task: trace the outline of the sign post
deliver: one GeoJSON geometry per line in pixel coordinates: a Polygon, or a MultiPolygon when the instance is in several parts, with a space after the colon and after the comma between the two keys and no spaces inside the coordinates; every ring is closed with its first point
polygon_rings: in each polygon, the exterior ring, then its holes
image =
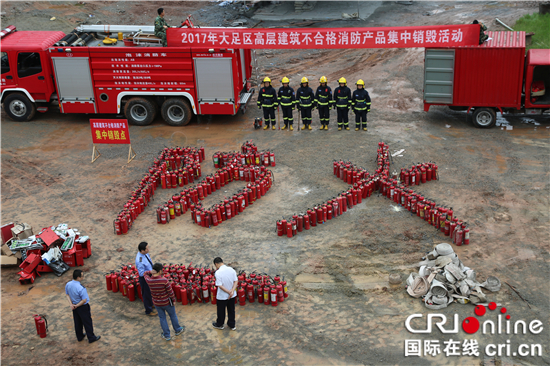
{"type": "Polygon", "coordinates": [[[92,159],[91,163],[95,162],[101,155],[95,144],[129,144],[128,163],[129,163],[137,156],[131,145],[129,133],[128,120],[112,119],[90,119],[93,144],[92,159]]]}

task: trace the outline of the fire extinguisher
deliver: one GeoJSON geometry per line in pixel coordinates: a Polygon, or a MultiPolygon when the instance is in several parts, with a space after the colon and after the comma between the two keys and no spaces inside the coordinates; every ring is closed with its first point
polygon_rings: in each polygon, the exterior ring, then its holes
{"type": "Polygon", "coordinates": [[[41,314],[35,314],[34,317],[35,325],[37,330],[37,334],[41,337],[39,338],[45,338],[47,335],[48,325],[46,316],[41,314]]]}

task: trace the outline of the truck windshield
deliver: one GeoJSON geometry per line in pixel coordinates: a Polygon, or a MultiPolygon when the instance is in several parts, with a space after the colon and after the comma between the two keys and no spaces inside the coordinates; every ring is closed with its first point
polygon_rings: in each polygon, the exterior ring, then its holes
{"type": "Polygon", "coordinates": [[[40,60],[40,54],[35,52],[33,53],[18,53],[18,77],[21,78],[26,77],[37,74],[42,72],[42,68],[40,60]]]}
{"type": "Polygon", "coordinates": [[[10,70],[9,62],[7,53],[5,52],[1,52],[1,74],[3,74],[9,72],[10,70]]]}

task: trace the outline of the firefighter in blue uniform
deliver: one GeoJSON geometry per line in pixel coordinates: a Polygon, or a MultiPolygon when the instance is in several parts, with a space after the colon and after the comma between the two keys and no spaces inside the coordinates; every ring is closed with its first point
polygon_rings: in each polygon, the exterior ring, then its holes
{"type": "Polygon", "coordinates": [[[290,131],[293,131],[293,111],[295,107],[295,93],[293,89],[289,85],[289,80],[286,76],[281,81],[283,86],[279,89],[278,94],[278,102],[282,109],[283,115],[284,126],[282,128],[283,130],[288,127],[290,131]]]}
{"type": "Polygon", "coordinates": [[[259,109],[263,109],[265,123],[264,130],[269,128],[271,122],[272,128],[274,131],[276,128],[275,108],[278,106],[277,98],[277,94],[275,90],[271,85],[271,81],[269,77],[264,77],[263,82],[264,86],[260,90],[257,103],[259,109]]]}
{"type": "Polygon", "coordinates": [[[330,118],[330,108],[333,104],[334,100],[332,98],[332,92],[331,88],[327,84],[327,79],[324,75],[320,79],[320,84],[316,91],[315,96],[315,102],[317,106],[319,113],[320,123],[321,125],[320,130],[328,130],[328,126],[330,118]]]}
{"type": "Polygon", "coordinates": [[[334,107],[337,111],[338,131],[342,130],[342,127],[349,131],[349,121],[348,117],[349,109],[351,105],[351,90],[346,86],[347,82],[345,78],[341,77],[338,81],[340,86],[336,88],[334,92],[333,102],[334,107]]]}
{"type": "Polygon", "coordinates": [[[363,130],[367,132],[367,113],[370,112],[371,101],[370,97],[368,93],[364,88],[364,81],[360,79],[356,82],[357,88],[352,95],[352,108],[356,116],[356,132],[360,129],[362,123],[363,130]]]}
{"type": "Polygon", "coordinates": [[[312,89],[308,85],[308,80],[305,76],[301,80],[301,87],[297,91],[296,96],[298,109],[301,111],[301,116],[304,126],[302,126],[302,130],[308,129],[311,130],[312,110],[314,108],[315,96],[312,89]]]}

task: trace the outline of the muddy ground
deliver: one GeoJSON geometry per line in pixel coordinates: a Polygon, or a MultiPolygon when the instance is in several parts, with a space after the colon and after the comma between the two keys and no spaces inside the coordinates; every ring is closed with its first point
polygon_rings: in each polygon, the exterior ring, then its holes
{"type": "MultiPolygon", "coordinates": [[[[90,165],[91,146],[88,115],[62,115],[52,110],[27,123],[14,123],[2,112],[1,188],[2,222],[28,222],[36,231],[45,226],[65,222],[91,236],[93,255],[84,264],[95,330],[103,339],[91,345],[77,342],[63,289],[70,276],[43,275],[31,286],[20,286],[16,268],[2,268],[2,363],[8,365],[35,364],[173,364],[345,364],[442,364],[485,365],[550,363],[549,334],[549,140],[550,122],[548,117],[499,117],[499,127],[487,130],[475,129],[464,113],[434,107],[428,114],[422,111],[423,50],[259,51],[261,72],[276,81],[286,74],[295,83],[302,75],[315,79],[326,74],[332,87],[341,75],[353,82],[363,77],[373,100],[368,132],[336,131],[333,111],[329,131],[318,131],[318,118],[314,118],[314,131],[255,131],[251,123],[261,112],[252,107],[244,116],[202,118],[183,128],[170,128],[159,120],[149,127],[130,127],[132,145],[139,156],[126,165],[127,150],[119,146],[100,146],[101,158],[90,165]],[[436,161],[440,168],[440,180],[418,187],[418,191],[452,208],[471,227],[471,245],[454,248],[464,263],[478,272],[478,278],[496,275],[503,283],[502,289],[488,298],[506,307],[513,320],[543,320],[545,329],[540,335],[451,335],[457,340],[476,338],[481,345],[481,357],[404,357],[404,339],[449,340],[449,334],[411,335],[403,324],[409,314],[430,314],[420,300],[409,297],[402,286],[389,286],[388,275],[396,272],[405,279],[425,253],[447,238],[428,225],[381,197],[373,196],[335,220],[291,239],[277,237],[274,222],[334,196],[348,187],[332,175],[333,159],[351,160],[373,172],[378,141],[388,142],[392,152],[405,148],[404,156],[395,158],[393,167],[400,168],[413,162],[436,161]],[[203,229],[191,224],[189,214],[165,226],[157,226],[151,206],[140,216],[127,236],[114,236],[111,222],[159,150],[166,146],[205,146],[207,159],[216,151],[237,150],[246,139],[276,153],[275,184],[269,193],[243,214],[214,229],[203,229]],[[170,343],[161,339],[158,319],[143,316],[142,304],[106,291],[103,274],[134,258],[138,242],[148,240],[154,261],[206,263],[219,255],[236,268],[284,275],[289,282],[290,297],[276,308],[256,303],[237,308],[237,332],[212,330],[216,310],[211,304],[177,308],[178,316],[188,330],[170,343]],[[485,356],[483,350],[487,343],[505,343],[508,338],[514,347],[521,343],[543,344],[542,357],[485,356]],[[47,314],[50,326],[47,339],[37,337],[31,314],[47,314]],[[516,286],[524,301],[503,282],[516,286]]],[[[446,24],[478,18],[487,22],[497,17],[510,24],[521,15],[536,11],[535,3],[415,3],[411,6],[382,3],[370,17],[360,21],[320,23],[315,26],[372,26],[411,24],[446,24]]],[[[48,21],[36,22],[43,15],[70,24],[93,10],[102,14],[102,21],[112,21],[110,9],[121,7],[129,23],[145,22],[143,7],[128,2],[104,3],[3,3],[2,12],[17,8],[18,29],[38,23],[42,29],[54,29],[48,21]]],[[[230,12],[214,3],[191,3],[196,13],[207,14],[206,25],[224,18],[242,17],[235,8],[230,12]]],[[[464,317],[473,315],[473,306],[453,304],[439,313],[464,317]]],[[[223,191],[205,199],[206,206],[241,188],[234,182],[223,191]]],[[[155,203],[168,199],[176,190],[156,191],[155,203]]],[[[204,162],[203,175],[215,172],[212,164],[204,162]]]]}

